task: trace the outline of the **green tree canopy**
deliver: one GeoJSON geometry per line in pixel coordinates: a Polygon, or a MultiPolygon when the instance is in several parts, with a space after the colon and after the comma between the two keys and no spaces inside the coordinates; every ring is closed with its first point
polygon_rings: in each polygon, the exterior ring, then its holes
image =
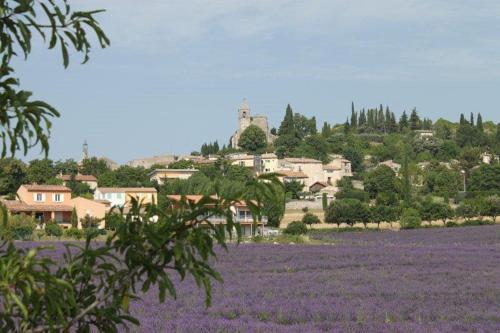
{"type": "Polygon", "coordinates": [[[251,125],[245,129],[241,135],[239,139],[238,144],[241,148],[247,151],[254,153],[259,151],[265,148],[267,144],[267,137],[265,132],[256,125],[251,125]]]}
{"type": "Polygon", "coordinates": [[[396,176],[393,170],[387,166],[381,165],[366,174],[364,181],[365,190],[369,193],[371,198],[375,198],[379,193],[392,193],[396,192],[396,176]]]}

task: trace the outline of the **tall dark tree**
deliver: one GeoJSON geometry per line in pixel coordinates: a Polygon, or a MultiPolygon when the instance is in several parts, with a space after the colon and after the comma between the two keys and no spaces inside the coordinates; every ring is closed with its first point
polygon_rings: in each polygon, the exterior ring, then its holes
{"type": "Polygon", "coordinates": [[[459,124],[461,125],[465,125],[467,121],[466,122],[464,114],[461,113],[460,115],[460,119],[459,124]]]}
{"type": "Polygon", "coordinates": [[[362,126],[366,125],[367,121],[365,110],[364,109],[360,111],[359,119],[358,124],[358,126],[362,126]]]}
{"type": "Polygon", "coordinates": [[[403,130],[409,127],[408,117],[405,110],[404,110],[400,118],[399,123],[400,130],[403,130]]]}
{"type": "Polygon", "coordinates": [[[409,121],[411,131],[412,130],[416,130],[421,129],[421,121],[417,111],[416,108],[414,108],[411,113],[409,121]]]}
{"type": "Polygon", "coordinates": [[[294,116],[293,111],[290,105],[291,104],[288,104],[286,110],[285,116],[279,128],[278,133],[279,136],[291,134],[295,131],[294,120],[294,116]]]}
{"type": "Polygon", "coordinates": [[[349,123],[349,121],[347,118],[346,121],[344,124],[343,131],[344,129],[344,134],[346,134],[346,135],[350,133],[351,127],[349,123]]]}
{"type": "Polygon", "coordinates": [[[352,101],[351,110],[351,125],[353,128],[357,128],[358,124],[357,117],[358,116],[357,113],[354,108],[354,104],[352,101]]]}
{"type": "Polygon", "coordinates": [[[471,111],[470,116],[470,120],[469,122],[471,126],[474,126],[474,115],[471,111]]]}
{"type": "Polygon", "coordinates": [[[379,108],[376,120],[377,122],[377,129],[380,131],[385,132],[385,121],[384,112],[382,104],[381,104],[379,108]]]}
{"type": "Polygon", "coordinates": [[[482,132],[484,131],[482,119],[481,113],[478,113],[476,122],[476,126],[479,131],[482,132]]]}
{"type": "Polygon", "coordinates": [[[329,124],[325,121],[322,128],[321,134],[323,137],[327,137],[330,136],[331,129],[329,124]]]}

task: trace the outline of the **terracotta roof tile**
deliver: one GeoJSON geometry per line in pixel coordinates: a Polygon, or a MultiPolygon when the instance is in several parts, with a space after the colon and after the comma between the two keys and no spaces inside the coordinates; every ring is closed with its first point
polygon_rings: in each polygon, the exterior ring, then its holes
{"type": "Polygon", "coordinates": [[[71,192],[71,191],[68,187],[60,185],[44,185],[32,184],[29,184],[25,185],[21,185],[23,186],[29,191],[47,191],[66,192],[71,192]]]}
{"type": "Polygon", "coordinates": [[[157,190],[153,187],[99,187],[95,190],[102,192],[100,193],[118,193],[123,192],[142,193],[157,193],[157,190]]]}

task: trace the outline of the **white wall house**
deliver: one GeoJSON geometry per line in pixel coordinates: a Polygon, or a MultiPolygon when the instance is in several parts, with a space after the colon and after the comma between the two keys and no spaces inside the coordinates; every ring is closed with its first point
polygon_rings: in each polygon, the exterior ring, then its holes
{"type": "Polygon", "coordinates": [[[107,187],[105,190],[102,188],[97,188],[94,193],[94,199],[97,200],[105,200],[110,202],[111,206],[123,207],[125,205],[126,201],[126,193],[117,189],[116,191],[110,190],[107,187]]]}

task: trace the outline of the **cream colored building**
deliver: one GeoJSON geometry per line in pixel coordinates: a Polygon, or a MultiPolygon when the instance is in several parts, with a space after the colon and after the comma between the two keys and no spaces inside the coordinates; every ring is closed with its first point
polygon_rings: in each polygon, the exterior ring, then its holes
{"type": "Polygon", "coordinates": [[[304,183],[307,188],[316,182],[324,181],[324,174],[323,165],[321,161],[313,159],[307,158],[285,158],[278,161],[278,172],[283,171],[289,171],[300,172],[304,173],[308,177],[304,181],[304,183]]]}
{"type": "Polygon", "coordinates": [[[338,180],[342,179],[344,177],[351,177],[353,176],[351,168],[351,162],[340,155],[332,155],[331,158],[332,158],[331,162],[323,166],[324,176],[324,180],[327,184],[332,186],[336,186],[338,180]]]}
{"type": "Polygon", "coordinates": [[[272,173],[278,171],[278,160],[277,156],[273,153],[267,153],[260,155],[252,155],[244,153],[237,153],[227,156],[230,160],[232,165],[236,165],[254,169],[258,173],[272,173]]]}
{"type": "Polygon", "coordinates": [[[156,181],[160,184],[163,184],[165,181],[179,179],[184,179],[182,180],[188,179],[194,174],[199,171],[196,169],[157,169],[152,171],[149,175],[151,181],[156,181]]]}
{"type": "Polygon", "coordinates": [[[142,203],[142,204],[157,203],[157,189],[150,187],[98,187],[94,193],[94,200],[104,200],[109,201],[111,206],[122,207],[129,206],[133,198],[142,203]]]}

